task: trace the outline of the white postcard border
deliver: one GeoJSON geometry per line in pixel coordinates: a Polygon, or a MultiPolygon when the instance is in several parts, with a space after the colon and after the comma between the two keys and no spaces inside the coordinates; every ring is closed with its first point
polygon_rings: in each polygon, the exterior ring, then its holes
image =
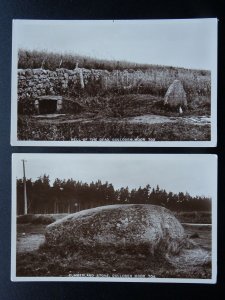
{"type": "Polygon", "coordinates": [[[215,172],[215,176],[213,184],[212,197],[212,279],[194,279],[172,278],[144,278],[110,277],[37,277],[16,277],[16,238],[17,234],[16,227],[16,218],[17,214],[16,199],[16,161],[26,158],[34,158],[38,156],[44,157],[57,155],[66,156],[85,156],[99,157],[100,155],[122,157],[127,155],[131,157],[137,156],[141,156],[146,159],[150,156],[154,156],[159,158],[167,156],[169,157],[173,156],[179,158],[185,159],[185,157],[190,157],[190,154],[120,154],[64,154],[56,153],[52,154],[26,153],[18,153],[16,154],[12,154],[12,209],[11,217],[12,215],[11,226],[11,281],[20,282],[29,282],[27,281],[38,282],[44,281],[49,282],[97,282],[132,282],[155,283],[185,283],[208,284],[215,284],[217,281],[217,189],[218,167],[218,157],[214,154],[191,154],[192,157],[207,156],[211,158],[214,157],[215,163],[215,168],[213,171],[215,172]]]}
{"type": "Polygon", "coordinates": [[[17,120],[18,116],[17,107],[17,54],[18,50],[17,29],[16,24],[21,23],[27,24],[32,23],[41,24],[45,21],[45,24],[59,24],[79,22],[89,22],[93,20],[40,20],[13,20],[12,25],[12,61],[11,80],[12,84],[11,91],[11,136],[10,140],[12,146],[46,146],[55,147],[53,146],[62,147],[103,147],[217,147],[217,51],[218,39],[217,34],[218,20],[215,18],[206,18],[204,19],[179,19],[157,20],[101,20],[95,21],[104,24],[104,22],[119,22],[123,21],[128,23],[136,21],[147,22],[189,22],[193,21],[195,22],[204,20],[212,23],[214,34],[214,41],[210,41],[213,45],[211,76],[211,141],[30,141],[32,140],[22,141],[17,139],[17,120]]]}

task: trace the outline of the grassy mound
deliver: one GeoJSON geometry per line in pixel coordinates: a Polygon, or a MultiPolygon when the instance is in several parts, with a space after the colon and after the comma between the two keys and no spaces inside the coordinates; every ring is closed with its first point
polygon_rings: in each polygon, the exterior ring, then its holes
{"type": "Polygon", "coordinates": [[[134,251],[137,253],[149,253],[153,255],[161,253],[163,257],[170,254],[178,254],[181,249],[185,246],[186,240],[183,227],[170,211],[160,206],[136,204],[130,205],[117,205],[105,206],[87,210],[76,213],[55,222],[47,226],[45,237],[46,239],[46,246],[60,248],[71,252],[75,252],[81,249],[86,252],[95,251],[102,251],[107,249],[115,253],[127,251],[129,252],[134,251]]]}
{"type": "Polygon", "coordinates": [[[189,212],[176,212],[175,215],[178,219],[180,222],[185,223],[195,223],[210,224],[212,223],[212,219],[211,212],[209,211],[193,211],[189,212]]]}
{"type": "Polygon", "coordinates": [[[25,224],[29,223],[32,224],[50,224],[54,222],[55,222],[56,219],[54,217],[47,215],[40,215],[28,214],[26,215],[22,215],[17,217],[17,223],[20,224],[25,224]]]}

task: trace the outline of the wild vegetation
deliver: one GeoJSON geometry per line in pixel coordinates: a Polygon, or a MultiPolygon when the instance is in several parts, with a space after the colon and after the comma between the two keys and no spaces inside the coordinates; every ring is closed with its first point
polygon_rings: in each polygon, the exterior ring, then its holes
{"type": "MultiPolygon", "coordinates": [[[[134,70],[146,70],[150,68],[153,68],[161,70],[170,69],[176,71],[177,69],[182,70],[186,70],[183,68],[179,68],[163,66],[147,64],[139,64],[134,62],[99,59],[92,57],[66,53],[61,53],[50,52],[43,50],[43,51],[20,49],[18,53],[18,69],[28,69],[43,68],[51,70],[55,70],[58,68],[65,68],[71,70],[75,68],[77,63],[79,63],[79,67],[83,68],[92,69],[101,69],[110,71],[117,70],[133,69],[134,70]]],[[[209,71],[203,70],[195,70],[195,72],[203,75],[207,75],[209,71]]]]}
{"type": "Polygon", "coordinates": [[[174,123],[150,124],[145,124],[139,123],[131,124],[127,122],[111,122],[97,121],[92,123],[80,121],[72,123],[68,122],[56,124],[48,122],[44,123],[32,121],[28,118],[19,119],[18,127],[19,125],[18,137],[19,140],[59,141],[129,141],[131,140],[138,141],[205,141],[210,140],[211,134],[210,125],[204,125],[200,126],[196,124],[188,124],[180,122],[174,123]]]}
{"type": "MultiPolygon", "coordinates": [[[[51,186],[48,175],[43,175],[36,180],[26,179],[28,202],[28,215],[22,215],[24,211],[23,186],[22,178],[17,180],[17,228],[17,263],[16,268],[17,276],[65,276],[74,277],[79,276],[116,277],[124,276],[146,278],[211,278],[211,199],[206,197],[192,196],[185,192],[173,193],[160,188],[159,186],[154,187],[148,186],[130,189],[126,187],[115,189],[113,185],[107,182],[98,181],[89,183],[73,180],[56,179],[51,186]],[[61,221],[68,227],[71,217],[83,221],[83,238],[94,230],[98,232],[98,226],[102,223],[94,210],[94,219],[90,222],[96,226],[88,229],[87,219],[77,218],[70,214],[76,212],[80,214],[90,216],[90,212],[84,209],[95,208],[100,211],[102,206],[114,204],[137,204],[152,204],[162,210],[169,208],[174,216],[179,220],[184,228],[184,236],[188,241],[185,248],[179,248],[178,254],[165,256],[166,252],[155,251],[153,256],[144,242],[130,245],[119,245],[115,249],[110,247],[98,246],[90,240],[89,246],[81,247],[71,243],[74,232],[73,228],[68,231],[63,227],[59,230],[54,226],[61,221]],[[47,230],[51,236],[51,241],[56,242],[54,245],[46,243],[45,235],[47,230]],[[66,245],[60,242],[58,246],[55,237],[59,234],[65,240],[66,245]],[[50,228],[45,226],[50,223],[50,228]],[[51,225],[54,230],[51,233],[51,225]]],[[[162,239],[162,244],[158,245],[162,251],[165,244],[162,239]]],[[[111,219],[103,213],[100,217],[110,220],[111,219]]],[[[74,222],[76,230],[82,230],[74,222]]],[[[121,222],[112,222],[112,227],[116,224],[121,222]]],[[[113,217],[120,217],[117,212],[113,217]]],[[[143,218],[137,217],[140,223],[143,218]]],[[[153,214],[155,227],[155,214],[153,214]]],[[[102,235],[103,229],[99,229],[102,235]]],[[[170,239],[165,241],[170,243],[170,239]]]]}
{"type": "Polygon", "coordinates": [[[44,225],[50,224],[56,221],[56,219],[51,215],[43,215],[31,214],[27,214],[25,215],[21,215],[17,217],[17,224],[35,224],[33,225],[40,224],[46,224],[44,225]]]}
{"type": "Polygon", "coordinates": [[[24,70],[19,82],[18,95],[18,140],[57,140],[61,141],[86,140],[112,140],[116,139],[139,140],[171,141],[176,140],[191,141],[196,140],[201,141],[210,140],[210,125],[204,124],[189,124],[183,120],[183,116],[203,116],[210,117],[211,103],[211,75],[209,70],[196,70],[154,65],[144,65],[127,62],[101,60],[93,58],[73,55],[64,55],[42,51],[33,51],[19,50],[18,68],[24,70]],[[62,110],[70,122],[61,122],[61,118],[57,117],[54,123],[44,118],[41,122],[35,115],[34,99],[37,92],[41,94],[48,94],[61,95],[81,104],[84,109],[79,114],[62,110]],[[168,88],[175,79],[180,80],[184,88],[187,99],[187,106],[182,108],[182,117],[179,112],[179,105],[172,107],[165,105],[163,100],[168,88]],[[154,115],[173,117],[181,117],[172,123],[163,122],[155,124],[127,122],[126,118],[145,115],[149,118],[154,115]],[[32,69],[41,68],[46,73],[42,75],[32,75],[32,69]],[[47,82],[34,81],[50,76],[47,82]],[[78,65],[80,71],[74,71],[78,65]],[[41,86],[40,90],[36,91],[37,86],[41,86]],[[32,81],[35,76],[39,78],[32,81]]]}
{"type": "Polygon", "coordinates": [[[79,69],[83,71],[82,85],[79,76],[74,83],[74,78],[68,76],[68,88],[64,87],[65,82],[58,80],[55,89],[55,93],[75,97],[79,97],[82,102],[87,96],[92,96],[104,97],[114,95],[147,94],[157,97],[164,97],[169,86],[175,79],[179,79],[182,83],[184,87],[190,107],[194,103],[200,101],[210,103],[211,85],[211,76],[210,71],[204,70],[198,70],[156,65],[147,65],[126,62],[101,60],[93,58],[86,58],[81,56],[63,55],[52,53],[20,50],[18,56],[18,69],[22,68],[30,75],[33,69],[38,68],[42,68],[47,71],[49,70],[56,71],[61,75],[68,70],[69,74],[75,69],[79,61],[79,69]]]}
{"type": "Polygon", "coordinates": [[[179,212],[175,212],[175,215],[180,222],[183,223],[207,224],[211,224],[212,222],[212,220],[211,211],[183,211],[179,212]]]}
{"type": "MultiPolygon", "coordinates": [[[[162,278],[211,278],[211,226],[205,226],[195,224],[195,226],[183,225],[186,235],[190,240],[190,249],[183,250],[177,255],[167,258],[160,252],[155,252],[154,258],[150,255],[148,247],[137,245],[130,247],[117,247],[116,252],[104,247],[95,248],[95,252],[87,247],[80,249],[73,246],[60,247],[58,246],[53,247],[45,243],[44,235],[46,231],[46,225],[34,224],[29,223],[27,224],[17,224],[17,259],[16,270],[17,276],[65,276],[72,277],[81,276],[85,277],[89,276],[94,277],[117,277],[162,278]]],[[[57,219],[63,215],[54,215],[53,217],[57,219]]]]}

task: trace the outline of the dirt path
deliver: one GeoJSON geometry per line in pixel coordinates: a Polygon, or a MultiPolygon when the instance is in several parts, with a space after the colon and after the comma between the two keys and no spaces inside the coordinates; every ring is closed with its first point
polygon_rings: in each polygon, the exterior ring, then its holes
{"type": "Polygon", "coordinates": [[[130,118],[126,118],[126,121],[130,123],[134,123],[151,124],[171,123],[175,123],[179,121],[182,121],[189,124],[198,125],[206,125],[211,123],[211,121],[210,117],[202,116],[194,116],[174,117],[170,117],[158,115],[141,115],[143,116],[139,116],[130,118]]]}
{"type": "Polygon", "coordinates": [[[56,115],[52,114],[54,115],[50,115],[34,116],[35,120],[39,123],[46,124],[54,124],[75,123],[80,122],[84,123],[88,123],[98,121],[103,121],[107,123],[110,122],[127,122],[131,124],[157,124],[170,123],[183,122],[188,124],[199,125],[199,126],[206,125],[211,123],[211,118],[206,116],[188,116],[170,117],[166,116],[149,114],[132,117],[118,118],[108,117],[110,118],[101,117],[103,118],[93,118],[93,116],[70,115],[69,117],[65,115],[56,115]]]}
{"type": "Polygon", "coordinates": [[[44,233],[45,235],[45,231],[46,225],[36,224],[38,225],[26,224],[18,224],[17,227],[17,241],[16,252],[19,253],[24,253],[32,251],[37,250],[42,243],[44,242],[45,238],[44,233]]]}
{"type": "Polygon", "coordinates": [[[150,124],[154,124],[169,123],[173,123],[177,121],[177,118],[170,117],[157,115],[141,115],[143,116],[139,116],[130,118],[126,118],[126,121],[133,124],[135,123],[150,124]]]}
{"type": "Polygon", "coordinates": [[[21,236],[17,238],[17,253],[23,253],[38,250],[39,246],[44,243],[45,239],[45,238],[44,234],[26,234],[23,236],[21,236]]]}
{"type": "Polygon", "coordinates": [[[180,255],[169,257],[169,261],[177,268],[181,268],[182,269],[185,265],[185,268],[190,269],[197,266],[202,267],[200,266],[205,265],[211,263],[211,252],[204,249],[199,248],[201,247],[197,247],[193,249],[185,249],[181,251],[180,255]]]}

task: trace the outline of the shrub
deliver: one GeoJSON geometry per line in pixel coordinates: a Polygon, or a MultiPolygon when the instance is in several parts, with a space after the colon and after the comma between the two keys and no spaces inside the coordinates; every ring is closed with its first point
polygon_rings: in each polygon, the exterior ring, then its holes
{"type": "Polygon", "coordinates": [[[27,115],[31,115],[35,114],[36,111],[35,110],[34,99],[30,98],[23,98],[25,99],[20,99],[18,102],[18,114],[27,115]]]}
{"type": "Polygon", "coordinates": [[[199,238],[199,234],[195,232],[195,234],[194,232],[191,236],[190,234],[190,239],[192,239],[199,238]]]}
{"type": "Polygon", "coordinates": [[[50,224],[54,222],[55,220],[52,216],[38,215],[28,214],[26,215],[22,215],[17,217],[17,223],[20,224],[29,224],[27,223],[34,224],[50,224]]]}

